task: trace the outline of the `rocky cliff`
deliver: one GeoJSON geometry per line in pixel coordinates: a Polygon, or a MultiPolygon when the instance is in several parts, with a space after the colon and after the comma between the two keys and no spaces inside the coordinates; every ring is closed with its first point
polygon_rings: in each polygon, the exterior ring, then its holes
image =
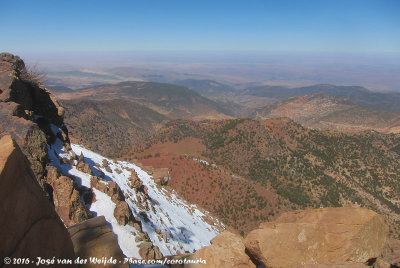
{"type": "MultiPolygon", "coordinates": [[[[72,153],[67,130],[63,122],[64,110],[59,104],[50,91],[41,86],[36,75],[28,72],[23,61],[18,57],[8,53],[0,53],[0,201],[2,205],[0,209],[1,215],[0,220],[2,244],[0,251],[1,260],[0,267],[4,265],[3,261],[6,256],[12,258],[29,258],[31,263],[25,267],[35,267],[32,261],[36,261],[37,257],[75,260],[74,247],[79,246],[80,241],[75,239],[73,244],[66,227],[81,223],[92,216],[86,206],[81,200],[81,196],[85,189],[79,188],[73,178],[61,175],[56,168],[49,165],[48,147],[57,140],[64,150],[72,153]]],[[[115,238],[103,241],[102,246],[118,248],[121,252],[115,238]]],[[[114,235],[109,228],[107,236],[114,235]]],[[[97,228],[93,228],[86,232],[94,232],[97,228]]],[[[99,238],[90,238],[95,241],[99,238]]],[[[58,265],[49,266],[58,267],[58,265]]]]}
{"type": "MultiPolygon", "coordinates": [[[[1,241],[0,254],[2,262],[4,257],[15,258],[27,258],[34,262],[38,256],[43,258],[74,259],[74,254],[73,245],[67,230],[37,182],[35,177],[29,166],[29,162],[10,135],[4,135],[0,141],[0,196],[1,200],[0,215],[0,233],[1,241]]],[[[0,263],[0,268],[4,264],[0,263]]],[[[33,267],[33,264],[27,267],[33,267]]]]}
{"type": "Polygon", "coordinates": [[[58,103],[50,91],[40,86],[31,74],[26,70],[24,62],[18,57],[7,53],[0,53],[0,133],[5,132],[9,133],[16,141],[29,161],[32,169],[41,186],[43,187],[43,178],[46,165],[48,161],[47,150],[47,144],[50,139],[55,139],[50,130],[51,124],[62,127],[65,134],[67,134],[66,128],[63,128],[63,120],[64,110],[58,103]]]}
{"type": "Polygon", "coordinates": [[[111,248],[116,250],[107,253],[119,258],[124,256],[147,259],[160,259],[165,254],[188,250],[192,251],[208,244],[218,231],[216,227],[206,222],[207,217],[196,208],[186,204],[172,194],[157,188],[148,174],[137,169],[142,174],[136,175],[135,166],[128,163],[120,163],[109,160],[76,146],[77,154],[72,150],[67,130],[63,122],[64,109],[56,101],[51,92],[41,86],[33,75],[27,72],[23,62],[19,57],[4,53],[0,57],[0,109],[1,113],[0,128],[0,135],[10,134],[20,146],[34,172],[34,176],[41,187],[43,195],[54,205],[54,209],[66,227],[70,227],[73,244],[78,257],[88,257],[92,254],[99,256],[111,248]],[[106,217],[102,221],[98,218],[87,220],[94,215],[106,217]],[[197,228],[189,231],[186,226],[197,224],[197,228]],[[202,233],[202,237],[192,232],[202,233]]]}
{"type": "Polygon", "coordinates": [[[59,104],[51,92],[40,85],[36,74],[28,72],[23,61],[17,56],[7,53],[0,53],[0,137],[4,133],[9,133],[19,146],[28,160],[34,175],[41,187],[47,195],[49,200],[54,203],[56,211],[67,226],[70,226],[84,220],[88,219],[90,214],[79,198],[78,189],[71,178],[61,176],[56,170],[47,168],[50,161],[48,154],[48,145],[53,143],[57,138],[61,141],[65,150],[70,151],[71,149],[68,135],[68,131],[63,122],[64,110],[59,104]],[[56,135],[54,131],[55,128],[59,129],[56,135]]]}

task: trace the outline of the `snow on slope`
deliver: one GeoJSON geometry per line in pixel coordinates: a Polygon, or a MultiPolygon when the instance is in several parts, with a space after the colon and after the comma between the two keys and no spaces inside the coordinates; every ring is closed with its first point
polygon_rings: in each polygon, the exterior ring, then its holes
{"type": "MultiPolygon", "coordinates": [[[[73,151],[78,155],[83,154],[86,163],[90,164],[95,175],[99,176],[98,171],[93,165],[102,163],[103,159],[107,160],[113,172],[109,172],[103,167],[98,168],[105,174],[104,179],[116,182],[126,197],[126,201],[134,216],[141,219],[143,232],[147,233],[153,244],[159,247],[161,253],[165,256],[187,251],[191,252],[205,246],[210,245],[210,240],[214,238],[223,227],[221,223],[202,212],[194,205],[190,205],[180,199],[176,195],[157,185],[150,175],[132,163],[121,161],[113,161],[80,146],[71,144],[73,151]],[[129,181],[131,174],[130,170],[134,170],[139,178],[147,188],[150,199],[146,200],[147,204],[139,204],[143,201],[130,186],[129,181]],[[166,242],[156,233],[160,231],[167,236],[166,242]],[[152,209],[144,210],[143,205],[152,209]],[[147,215],[148,221],[146,221],[143,212],[147,215]],[[120,174],[114,172],[119,168],[120,174]]],[[[138,252],[138,244],[135,240],[134,234],[138,234],[136,229],[130,225],[120,226],[114,216],[115,205],[109,196],[96,189],[92,188],[97,200],[88,208],[99,216],[103,215],[111,225],[120,246],[124,254],[129,257],[141,258],[138,252]]],[[[74,165],[60,163],[61,158],[71,159],[71,155],[64,151],[62,143],[58,138],[55,143],[47,147],[51,161],[51,165],[56,166],[61,172],[74,178],[78,185],[91,188],[90,175],[77,170],[74,165]]]]}

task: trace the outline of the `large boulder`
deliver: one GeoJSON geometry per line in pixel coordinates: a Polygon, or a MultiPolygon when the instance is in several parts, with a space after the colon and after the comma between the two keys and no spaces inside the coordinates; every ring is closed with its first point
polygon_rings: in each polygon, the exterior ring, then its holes
{"type": "Polygon", "coordinates": [[[250,232],[245,239],[245,246],[249,253],[258,261],[266,267],[295,267],[301,265],[328,265],[337,264],[346,265],[366,262],[368,259],[380,256],[385,242],[388,229],[382,217],[373,211],[363,208],[330,208],[295,211],[282,214],[275,222],[262,223],[259,228],[250,232]]]}
{"type": "MultiPolygon", "coordinates": [[[[98,259],[104,258],[108,259],[112,257],[117,260],[116,264],[101,265],[101,267],[111,267],[116,268],[120,267],[129,268],[128,264],[123,264],[124,260],[124,255],[118,244],[118,242],[111,228],[103,216],[93,218],[73,226],[68,229],[71,237],[76,256],[81,258],[79,259],[100,258],[98,259]]],[[[99,267],[99,264],[88,263],[83,267],[99,267]]]]}
{"type": "Polygon", "coordinates": [[[159,259],[163,258],[161,252],[157,246],[154,246],[152,242],[142,242],[139,246],[139,254],[144,260],[148,260],[159,259]]]}
{"type": "Polygon", "coordinates": [[[219,267],[224,268],[229,268],[233,267],[238,268],[255,268],[256,266],[250,259],[248,255],[246,254],[243,239],[239,236],[228,231],[225,231],[218,235],[211,241],[211,245],[200,249],[192,254],[185,254],[174,257],[173,263],[175,264],[170,267],[176,267],[209,268],[219,267]],[[178,264],[186,261],[193,264],[178,264]],[[199,264],[193,263],[199,260],[199,264]],[[207,263],[203,263],[204,260],[207,263]]]}
{"type": "Polygon", "coordinates": [[[14,140],[8,134],[0,139],[0,222],[0,235],[1,239],[0,256],[7,256],[11,258],[29,258],[35,261],[37,256],[44,258],[74,259],[74,252],[72,242],[68,232],[64,225],[55,211],[53,206],[39,185],[31,169],[28,161],[14,140]]]}
{"type": "Polygon", "coordinates": [[[201,267],[227,267],[236,267],[240,268],[255,267],[255,266],[251,261],[249,257],[245,252],[245,247],[243,241],[241,237],[228,231],[224,231],[213,239],[211,242],[211,246],[202,248],[195,253],[195,259],[200,259],[207,260],[207,264],[202,264],[201,267]]]}

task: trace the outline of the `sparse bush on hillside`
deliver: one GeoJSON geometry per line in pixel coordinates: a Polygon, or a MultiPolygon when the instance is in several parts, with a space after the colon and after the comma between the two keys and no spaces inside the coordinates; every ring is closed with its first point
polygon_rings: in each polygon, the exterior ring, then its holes
{"type": "Polygon", "coordinates": [[[33,64],[29,64],[25,66],[27,67],[21,72],[20,77],[23,81],[27,82],[35,86],[39,86],[44,84],[48,79],[46,74],[45,71],[39,68],[37,63],[33,64]]]}

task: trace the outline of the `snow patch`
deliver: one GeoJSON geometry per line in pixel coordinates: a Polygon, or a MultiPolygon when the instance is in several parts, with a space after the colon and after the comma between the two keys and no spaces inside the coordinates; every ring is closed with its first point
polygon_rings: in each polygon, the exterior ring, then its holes
{"type": "MultiPolygon", "coordinates": [[[[192,252],[202,247],[210,245],[210,241],[218,234],[220,228],[223,228],[223,224],[200,211],[195,205],[191,205],[180,199],[176,195],[157,185],[151,176],[134,164],[123,161],[114,161],[93,152],[79,145],[71,144],[73,151],[78,155],[83,154],[85,162],[89,164],[94,172],[98,169],[103,172],[105,181],[113,181],[117,183],[126,197],[126,201],[132,212],[133,216],[141,219],[143,232],[147,232],[150,239],[160,250],[164,256],[178,254],[176,253],[192,252]],[[132,175],[130,170],[134,170],[139,178],[147,188],[150,199],[146,201],[148,210],[143,209],[146,204],[137,205],[139,197],[134,189],[130,187],[129,179],[132,175]],[[95,167],[95,163],[101,164],[104,159],[108,160],[109,166],[113,172],[109,172],[103,167],[95,167]],[[166,242],[155,232],[158,228],[167,238],[166,242]],[[148,221],[142,216],[143,212],[147,215],[148,221]],[[203,219],[210,218],[211,224],[203,219]],[[120,169],[120,174],[114,171],[120,169]]],[[[128,225],[120,226],[114,216],[115,205],[109,196],[96,189],[92,189],[96,196],[96,201],[88,208],[97,215],[103,215],[111,225],[123,253],[128,257],[141,258],[138,252],[138,245],[135,241],[135,234],[139,232],[133,227],[128,225]]],[[[71,155],[64,150],[62,142],[57,138],[53,145],[48,145],[49,156],[52,161],[51,165],[56,166],[61,172],[74,178],[78,185],[91,188],[90,175],[77,170],[75,166],[60,163],[61,158],[71,159],[71,155]]],[[[54,133],[58,130],[52,128],[54,133]]]]}

